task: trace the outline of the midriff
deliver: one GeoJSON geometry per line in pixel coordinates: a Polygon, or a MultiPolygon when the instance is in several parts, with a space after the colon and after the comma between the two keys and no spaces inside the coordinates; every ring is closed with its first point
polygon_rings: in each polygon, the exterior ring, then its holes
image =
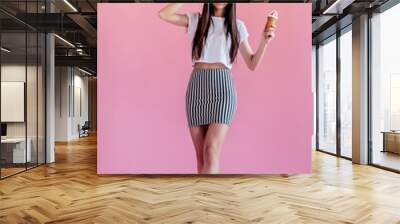
{"type": "Polygon", "coordinates": [[[208,63],[200,62],[196,62],[193,67],[196,68],[216,68],[223,67],[228,68],[222,63],[208,63]]]}

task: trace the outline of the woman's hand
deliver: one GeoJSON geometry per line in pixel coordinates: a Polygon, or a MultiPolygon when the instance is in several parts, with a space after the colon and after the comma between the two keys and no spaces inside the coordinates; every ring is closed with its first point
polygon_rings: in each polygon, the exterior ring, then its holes
{"type": "Polygon", "coordinates": [[[159,11],[158,13],[160,18],[165,21],[176,25],[188,27],[188,19],[186,15],[182,14],[178,14],[177,11],[185,4],[183,3],[168,3],[167,5],[160,10],[159,11]]]}
{"type": "Polygon", "coordinates": [[[276,27],[272,26],[270,27],[265,30],[264,29],[263,36],[263,40],[267,43],[268,43],[275,38],[275,28],[276,27]]]}

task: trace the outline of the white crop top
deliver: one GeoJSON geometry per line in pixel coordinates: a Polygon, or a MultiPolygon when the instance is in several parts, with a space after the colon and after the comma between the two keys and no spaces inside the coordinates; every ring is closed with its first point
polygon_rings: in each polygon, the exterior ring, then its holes
{"type": "MultiPolygon", "coordinates": [[[[230,69],[233,67],[230,61],[229,51],[231,46],[231,37],[227,38],[224,29],[224,17],[211,16],[213,23],[211,23],[208,33],[207,40],[202,53],[200,59],[196,60],[192,60],[192,67],[196,61],[197,62],[218,63],[216,62],[222,63],[230,69]],[[212,25],[214,22],[214,26],[212,25]]],[[[190,38],[191,43],[192,43],[197,27],[198,22],[200,14],[196,13],[190,12],[186,14],[188,18],[188,26],[186,29],[186,33],[188,33],[190,38]]],[[[243,21],[236,19],[239,35],[239,44],[249,36],[246,27],[243,21]]]]}

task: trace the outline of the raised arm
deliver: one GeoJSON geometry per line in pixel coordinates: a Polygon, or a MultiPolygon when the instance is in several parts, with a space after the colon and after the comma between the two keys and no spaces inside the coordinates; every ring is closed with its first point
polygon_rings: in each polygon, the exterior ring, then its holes
{"type": "Polygon", "coordinates": [[[183,3],[169,3],[159,11],[159,17],[163,20],[170,23],[180,26],[188,27],[188,20],[187,16],[182,14],[178,14],[177,11],[185,4],[183,3]]]}
{"type": "Polygon", "coordinates": [[[258,67],[258,65],[264,56],[267,47],[269,42],[273,39],[275,35],[274,31],[275,27],[272,27],[265,31],[264,30],[261,40],[257,49],[255,53],[253,51],[247,39],[243,40],[244,41],[240,44],[239,49],[244,60],[245,61],[248,68],[253,71],[258,67]]]}

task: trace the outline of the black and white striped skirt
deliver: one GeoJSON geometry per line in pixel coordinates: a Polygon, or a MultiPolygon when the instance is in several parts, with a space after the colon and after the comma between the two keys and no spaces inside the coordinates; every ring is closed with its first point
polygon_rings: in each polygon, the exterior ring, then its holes
{"type": "Polygon", "coordinates": [[[219,67],[215,68],[193,68],[186,92],[186,114],[189,127],[198,126],[213,123],[222,123],[230,126],[237,108],[237,95],[230,69],[223,67],[219,67]]]}

